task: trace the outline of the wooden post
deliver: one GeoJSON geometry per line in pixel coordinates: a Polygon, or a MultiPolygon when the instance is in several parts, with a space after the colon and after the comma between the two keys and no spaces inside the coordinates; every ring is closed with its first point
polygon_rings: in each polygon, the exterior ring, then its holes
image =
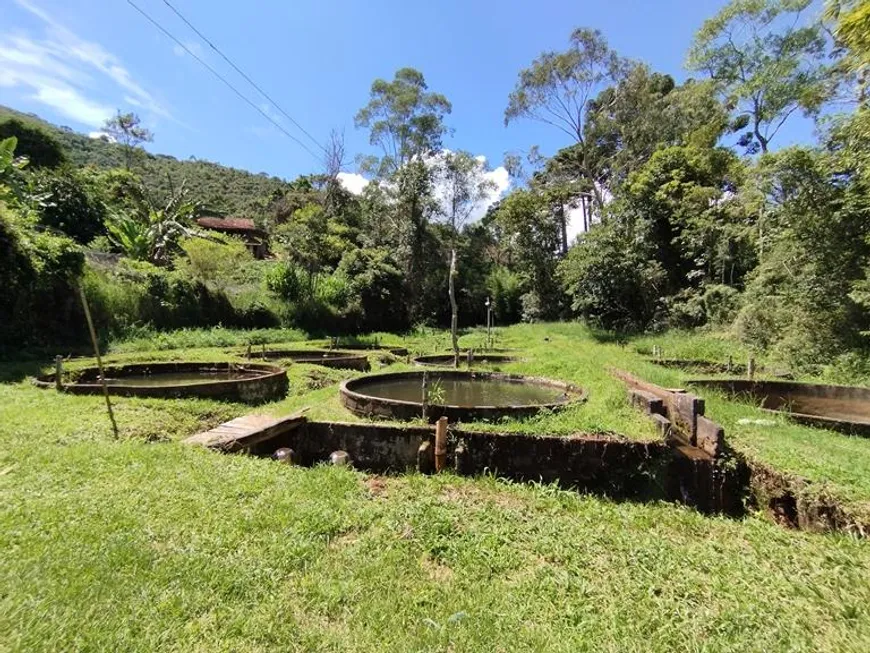
{"type": "Polygon", "coordinates": [[[751,381],[754,377],[756,369],[756,363],[754,357],[750,357],[748,363],[747,370],[748,377],[751,381]]]}
{"type": "Polygon", "coordinates": [[[474,350],[470,347],[467,353],[467,365],[469,368],[472,367],[474,360],[474,350]]]}
{"type": "Polygon", "coordinates": [[[447,449],[448,417],[441,416],[436,423],[435,442],[435,468],[436,472],[442,471],[446,467],[447,449]]]}
{"type": "Polygon", "coordinates": [[[727,372],[731,374],[733,367],[733,358],[730,354],[728,357],[727,366],[727,372]]]}
{"type": "Polygon", "coordinates": [[[98,366],[99,376],[115,440],[118,438],[118,428],[115,419],[109,395],[97,339],[89,307],[83,286],[79,283],[79,292],[83,307],[94,351],[98,366]]]}
{"type": "Polygon", "coordinates": [[[63,389],[63,382],[62,378],[63,372],[63,357],[58,354],[55,358],[55,373],[56,389],[60,391],[63,389]]]}
{"type": "Polygon", "coordinates": [[[246,357],[249,361],[250,361],[252,353],[251,349],[252,349],[250,341],[247,346],[246,357]]]}

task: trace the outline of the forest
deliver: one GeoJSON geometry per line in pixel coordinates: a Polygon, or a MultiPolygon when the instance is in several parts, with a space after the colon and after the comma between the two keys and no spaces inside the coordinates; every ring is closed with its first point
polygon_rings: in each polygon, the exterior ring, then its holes
{"type": "Polygon", "coordinates": [[[359,195],[348,192],[339,179],[353,157],[335,132],[323,148],[323,168],[289,182],[204,162],[150,154],[141,147],[155,138],[135,114],[120,112],[106,124],[106,136],[93,139],[7,108],[0,111],[0,342],[0,356],[28,347],[81,345],[87,337],[76,288],[82,285],[104,338],[196,326],[293,327],[324,335],[407,330],[420,325],[468,327],[486,322],[488,306],[497,325],[548,320],[581,320],[604,333],[620,335],[674,329],[705,329],[726,332],[742,344],[799,370],[832,365],[842,376],[870,373],[870,111],[867,94],[870,53],[870,4],[831,0],[818,17],[808,0],[734,0],[700,26],[686,58],[692,76],[683,82],[618,54],[596,28],[579,27],[568,33],[563,51],[543,52],[517,75],[516,87],[505,100],[504,123],[539,120],[564,135],[564,148],[546,157],[536,147],[504,157],[513,182],[510,191],[476,220],[475,211],[493,191],[486,165],[467,152],[444,149],[452,107],[449,98],[428,87],[423,72],[403,67],[390,79],[376,79],[354,118],[379,155],[356,159],[359,168],[371,181],[359,195]],[[240,240],[197,228],[197,216],[249,217],[268,234],[270,257],[256,261],[240,240]],[[779,148],[782,125],[800,114],[815,121],[817,142],[779,148]],[[585,230],[572,242],[566,233],[570,216],[582,215],[585,230]]]}

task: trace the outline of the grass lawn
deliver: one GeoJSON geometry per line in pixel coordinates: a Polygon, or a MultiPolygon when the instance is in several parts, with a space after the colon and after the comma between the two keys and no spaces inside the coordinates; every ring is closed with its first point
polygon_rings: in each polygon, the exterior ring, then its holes
{"type": "MultiPolygon", "coordinates": [[[[0,538],[4,554],[0,572],[0,650],[240,651],[273,650],[753,650],[870,650],[870,542],[841,535],[815,535],[785,530],[755,515],[739,520],[705,517],[690,509],[663,503],[616,502],[540,486],[444,475],[377,477],[337,467],[297,468],[243,456],[223,456],[181,445],[179,439],[253,409],[247,406],[200,400],[114,399],[123,438],[113,442],[100,397],[70,396],[31,387],[25,378],[32,364],[0,367],[0,538]]],[[[516,326],[498,331],[498,347],[516,348],[522,360],[503,369],[573,381],[590,391],[585,406],[533,420],[474,426],[536,432],[615,431],[640,440],[655,437],[647,421],[626,406],[624,388],[606,374],[607,365],[624,367],[669,386],[683,383],[685,374],[648,364],[630,347],[598,342],[578,324],[516,326]]],[[[858,504],[870,500],[870,441],[777,422],[773,427],[739,423],[770,415],[708,394],[708,414],[725,424],[731,445],[778,468],[816,480],[858,504]]],[[[293,364],[290,397],[258,409],[280,415],[310,404],[312,418],[353,419],[338,403],[336,385],[347,372],[293,364]]],[[[244,333],[216,341],[187,332],[183,351],[167,346],[157,353],[123,342],[108,355],[111,360],[187,359],[224,360],[230,345],[244,344],[244,333]]],[[[445,348],[444,333],[422,333],[405,338],[383,334],[380,339],[427,353],[445,348]]],[[[476,331],[465,336],[462,345],[480,346],[482,335],[476,331]]],[[[297,338],[273,332],[264,341],[293,343],[297,338]]]]}

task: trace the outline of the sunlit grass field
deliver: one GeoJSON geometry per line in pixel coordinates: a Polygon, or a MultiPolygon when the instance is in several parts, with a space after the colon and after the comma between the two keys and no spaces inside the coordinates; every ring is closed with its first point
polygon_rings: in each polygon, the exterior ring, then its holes
{"type": "MultiPolygon", "coordinates": [[[[296,468],[246,456],[224,456],[181,445],[182,438],[253,410],[281,416],[309,406],[309,418],[355,420],[338,402],[337,383],[356,373],[298,364],[288,366],[292,389],[285,400],[257,408],[205,400],[113,399],[122,437],[113,441],[102,397],[71,396],[33,387],[28,379],[39,363],[0,365],[0,538],[4,553],[0,573],[0,650],[240,651],[275,650],[613,650],[869,650],[870,642],[870,542],[843,535],[816,535],[786,530],[755,514],[739,520],[703,516],[691,509],[664,503],[615,502],[545,486],[511,484],[489,478],[403,476],[377,477],[340,467],[296,468]]],[[[608,374],[608,366],[622,367],[668,387],[683,386],[690,375],[656,366],[636,352],[653,341],[610,343],[575,323],[498,328],[494,346],[514,350],[519,360],[503,370],[572,381],[589,391],[585,405],[526,421],[473,425],[477,428],[561,434],[608,431],[643,440],[656,438],[648,421],[627,405],[624,388],[608,374]]],[[[725,425],[729,443],[743,454],[809,480],[856,506],[870,505],[870,440],[794,425],[748,406],[707,394],[707,414],[725,425]]],[[[140,341],[113,344],[106,360],[230,360],[245,348],[251,334],[216,330],[165,334],[159,348],[140,341]]],[[[419,331],[404,337],[382,333],[370,338],[423,353],[444,352],[450,339],[444,332],[419,331]]],[[[686,357],[728,356],[729,342],[680,336],[666,345],[686,357]]],[[[305,348],[301,333],[259,333],[259,341],[305,348]]],[[[462,346],[483,347],[485,334],[475,330],[463,335],[462,346]]],[[[404,358],[387,369],[412,369],[404,358]]],[[[371,354],[374,369],[382,368],[381,355],[371,354]]],[[[69,370],[92,362],[68,360],[69,370]]]]}

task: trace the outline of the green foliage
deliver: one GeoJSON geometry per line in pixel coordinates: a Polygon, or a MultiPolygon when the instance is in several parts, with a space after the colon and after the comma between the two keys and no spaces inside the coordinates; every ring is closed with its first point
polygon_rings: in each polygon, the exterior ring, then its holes
{"type": "Polygon", "coordinates": [[[142,125],[139,116],[134,113],[123,113],[119,110],[116,115],[104,122],[103,129],[113,141],[122,145],[124,149],[125,163],[128,170],[139,152],[138,146],[145,142],[153,142],[153,133],[142,125]]]}
{"type": "Polygon", "coordinates": [[[58,167],[65,163],[67,159],[62,144],[48,130],[41,127],[37,122],[16,117],[0,117],[0,141],[13,137],[17,139],[16,151],[18,155],[26,157],[31,168],[53,168],[58,167]]]}
{"type": "Polygon", "coordinates": [[[593,230],[577,245],[571,249],[559,268],[560,278],[572,301],[572,309],[592,324],[607,329],[626,332],[642,330],[650,325],[661,307],[660,302],[666,282],[666,272],[653,257],[642,236],[632,229],[615,222],[608,222],[593,230]]]}
{"type": "Polygon", "coordinates": [[[134,217],[124,213],[119,213],[111,218],[106,224],[109,239],[113,245],[119,249],[126,256],[137,261],[146,261],[150,258],[151,247],[147,224],[134,217]]]}
{"type": "Polygon", "coordinates": [[[765,217],[764,253],[758,268],[753,272],[736,328],[743,338],[758,347],[772,347],[778,357],[795,365],[818,363],[859,343],[859,331],[867,329],[868,317],[848,294],[862,277],[869,259],[870,211],[866,189],[858,180],[838,179],[838,157],[802,148],[791,148],[763,160],[764,182],[775,202],[765,217]]]}
{"type": "Polygon", "coordinates": [[[347,312],[352,322],[351,329],[357,332],[379,330],[402,331],[409,326],[406,304],[403,293],[404,288],[403,275],[393,255],[385,248],[365,248],[349,251],[343,256],[337,271],[347,282],[347,312]]]}
{"type": "Polygon", "coordinates": [[[160,265],[167,265],[171,259],[179,250],[179,242],[194,235],[193,220],[202,210],[197,202],[190,200],[186,187],[182,185],[163,207],[139,205],[135,214],[118,213],[106,225],[110,238],[125,255],[138,261],[148,261],[160,265]]]}
{"type": "Polygon", "coordinates": [[[563,298],[556,279],[557,256],[560,240],[559,225],[548,212],[546,197],[537,192],[526,190],[519,190],[505,198],[494,213],[492,218],[516,264],[516,268],[523,277],[524,291],[534,293],[535,308],[535,319],[551,319],[561,313],[563,298]]]}
{"type": "Polygon", "coordinates": [[[396,72],[392,82],[377,78],[372,84],[369,103],[355,115],[355,126],[370,129],[370,144],[380,147],[384,154],[379,160],[369,161],[366,167],[381,177],[387,177],[395,173],[414,158],[437,151],[440,147],[442,135],[447,131],[442,119],[453,109],[445,96],[429,91],[422,73],[412,68],[402,68],[396,72]]]}
{"type": "MultiPolygon", "coordinates": [[[[147,190],[147,200],[156,205],[165,204],[175,193],[182,180],[186,180],[188,187],[196,189],[197,199],[213,213],[228,215],[241,215],[262,219],[270,213],[270,198],[280,195],[290,188],[288,183],[276,177],[239,170],[192,157],[188,160],[181,160],[165,155],[154,155],[137,148],[135,171],[147,190]]],[[[106,139],[94,138],[52,125],[37,118],[0,106],[0,120],[11,118],[33,122],[57,139],[62,145],[71,164],[78,166],[94,166],[101,170],[108,170],[108,178],[114,187],[130,188],[130,184],[119,182],[131,178],[125,169],[127,153],[123,145],[106,139]]],[[[125,205],[124,210],[132,211],[133,207],[125,205]]]]}
{"type": "Polygon", "coordinates": [[[741,182],[743,171],[735,155],[724,148],[702,148],[673,146],[657,150],[641,168],[629,178],[624,194],[611,210],[621,213],[624,220],[636,221],[643,231],[655,258],[667,274],[669,285],[665,292],[674,292],[705,279],[732,285],[741,281],[744,274],[753,264],[751,233],[752,223],[741,204],[730,198],[741,182]]]}
{"type": "Polygon", "coordinates": [[[78,242],[84,244],[105,233],[104,223],[107,217],[107,208],[101,196],[101,190],[94,186],[90,177],[66,167],[58,170],[41,170],[33,172],[29,177],[30,191],[46,196],[38,210],[40,224],[63,232],[78,242]]]}
{"type": "Polygon", "coordinates": [[[101,331],[118,336],[141,329],[167,330],[200,326],[217,326],[257,328],[277,326],[280,318],[263,303],[249,302],[236,306],[225,290],[212,289],[200,280],[192,278],[186,270],[168,270],[149,263],[122,260],[119,264],[107,267],[90,267],[84,281],[95,321],[101,331]]]}
{"type": "Polygon", "coordinates": [[[743,117],[751,129],[742,136],[741,143],[749,150],[767,152],[771,141],[789,116],[798,109],[811,113],[817,111],[825,98],[827,69],[822,60],[825,54],[825,42],[820,23],[816,20],[800,26],[801,13],[810,6],[812,0],[732,0],[715,16],[707,20],[698,32],[689,55],[689,68],[707,73],[720,85],[727,106],[735,106],[738,117],[743,117]]]}
{"type": "Polygon", "coordinates": [[[265,282],[268,289],[284,300],[290,302],[296,302],[303,298],[303,289],[307,283],[302,276],[303,272],[296,266],[291,263],[285,262],[281,262],[270,270],[266,277],[265,282]]]}
{"type": "Polygon", "coordinates": [[[83,269],[84,258],[79,248],[68,238],[37,230],[30,219],[18,214],[0,202],[0,288],[0,315],[4,316],[0,323],[0,354],[6,355],[24,346],[49,342],[68,343],[75,340],[82,332],[74,286],[83,269]]]}
{"type": "Polygon", "coordinates": [[[244,243],[240,239],[224,236],[219,241],[200,237],[186,237],[179,243],[183,254],[175,259],[175,268],[188,274],[193,278],[219,290],[224,290],[233,280],[239,270],[243,269],[245,265],[253,261],[253,257],[244,243]]]}
{"type": "Polygon", "coordinates": [[[289,221],[277,227],[275,231],[276,240],[285,247],[288,258],[308,273],[309,285],[313,292],[313,281],[315,274],[325,267],[334,267],[340,259],[342,249],[347,246],[336,234],[330,233],[332,222],[328,220],[326,212],[320,204],[310,203],[295,211],[289,221]]]}
{"type": "Polygon", "coordinates": [[[491,304],[494,318],[498,324],[509,324],[519,321],[521,316],[522,277],[505,266],[494,266],[486,280],[486,287],[491,304]]]}
{"type": "Polygon", "coordinates": [[[870,22],[870,5],[864,0],[826,0],[825,17],[832,26],[837,48],[842,51],[844,56],[835,64],[835,73],[848,79],[854,78],[857,82],[859,100],[865,101],[867,97],[868,73],[870,69],[870,22]]]}

